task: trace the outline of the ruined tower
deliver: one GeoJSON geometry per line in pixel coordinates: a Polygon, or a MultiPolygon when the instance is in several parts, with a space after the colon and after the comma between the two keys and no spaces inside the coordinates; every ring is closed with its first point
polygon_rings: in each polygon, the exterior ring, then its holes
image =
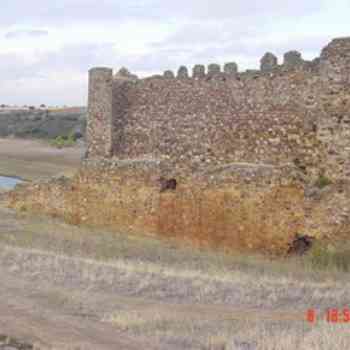
{"type": "Polygon", "coordinates": [[[89,74],[88,110],[88,115],[86,136],[87,146],[87,156],[91,158],[98,157],[107,157],[111,156],[113,147],[112,135],[113,115],[112,99],[113,91],[113,73],[112,69],[103,67],[91,68],[89,74]]]}

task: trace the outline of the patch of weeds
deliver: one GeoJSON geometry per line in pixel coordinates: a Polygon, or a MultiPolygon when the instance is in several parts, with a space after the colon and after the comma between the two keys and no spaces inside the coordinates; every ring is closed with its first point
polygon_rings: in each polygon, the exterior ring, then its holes
{"type": "Polygon", "coordinates": [[[342,250],[338,250],[334,248],[327,247],[323,245],[319,244],[315,244],[310,251],[306,258],[307,263],[309,263],[314,268],[321,270],[335,270],[341,272],[350,272],[350,249],[342,250]]]}
{"type": "Polygon", "coordinates": [[[5,335],[0,335],[0,349],[9,349],[28,350],[32,350],[34,349],[32,345],[26,343],[20,342],[16,340],[5,335]]]}
{"type": "Polygon", "coordinates": [[[223,350],[227,349],[227,339],[224,338],[226,337],[220,336],[213,336],[215,337],[211,337],[208,339],[207,346],[201,348],[204,350],[208,349],[209,350],[214,349],[223,350]]]}
{"type": "Polygon", "coordinates": [[[315,184],[319,189],[322,189],[332,184],[332,182],[328,177],[324,175],[320,175],[315,184]]]}
{"type": "Polygon", "coordinates": [[[21,204],[18,208],[19,211],[22,212],[26,212],[28,209],[26,205],[25,204],[21,204]]]}
{"type": "Polygon", "coordinates": [[[57,136],[55,139],[51,140],[50,141],[50,145],[58,148],[71,147],[75,145],[76,144],[76,140],[73,134],[68,135],[70,136],[57,136]]]}

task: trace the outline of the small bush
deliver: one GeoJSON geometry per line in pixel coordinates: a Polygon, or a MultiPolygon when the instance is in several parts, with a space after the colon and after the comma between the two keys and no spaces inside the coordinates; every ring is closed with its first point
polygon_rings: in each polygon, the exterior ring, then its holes
{"type": "Polygon", "coordinates": [[[71,147],[75,145],[76,143],[76,141],[73,135],[72,134],[67,137],[68,136],[61,136],[61,135],[50,141],[50,144],[55,147],[60,148],[67,147],[71,147]]]}
{"type": "Polygon", "coordinates": [[[320,175],[315,184],[318,188],[322,189],[330,185],[331,183],[332,185],[332,182],[328,177],[324,175],[320,175]]]}
{"type": "Polygon", "coordinates": [[[350,272],[350,249],[344,250],[337,250],[333,248],[326,247],[319,244],[315,244],[310,251],[306,259],[310,263],[313,268],[324,270],[334,270],[342,272],[350,272]]]}

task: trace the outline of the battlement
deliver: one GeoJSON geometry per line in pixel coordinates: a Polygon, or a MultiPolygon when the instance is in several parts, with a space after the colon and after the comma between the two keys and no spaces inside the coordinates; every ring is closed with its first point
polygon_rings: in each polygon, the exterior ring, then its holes
{"type": "Polygon", "coordinates": [[[176,74],[168,69],[164,74],[140,79],[123,67],[115,76],[110,68],[94,68],[90,70],[88,121],[87,130],[88,158],[102,157],[122,159],[149,159],[167,161],[175,173],[195,172],[210,166],[217,166],[237,162],[263,163],[276,165],[306,156],[309,163],[317,162],[317,153],[305,151],[317,137],[319,118],[327,118],[329,106],[335,103],[341,110],[340,99],[334,99],[334,91],[350,90],[350,38],[340,38],[334,40],[322,50],[321,55],[312,61],[306,61],[298,51],[287,51],[281,65],[274,53],[266,53],[260,61],[260,70],[239,71],[236,62],[226,63],[223,67],[214,63],[207,65],[194,65],[191,76],[187,67],[181,65],[176,74]]]}
{"type": "Polygon", "coordinates": [[[215,79],[223,80],[228,79],[239,79],[251,76],[255,76],[273,73],[279,74],[287,72],[291,70],[312,70],[316,71],[319,67],[319,59],[308,61],[304,60],[298,51],[289,51],[284,56],[284,61],[280,66],[278,63],[278,58],[271,53],[266,53],[260,61],[260,70],[253,70],[249,69],[245,71],[239,71],[237,62],[232,62],[226,63],[222,66],[217,63],[212,63],[207,65],[197,64],[190,69],[185,66],[180,66],[177,71],[167,70],[162,74],[157,74],[146,78],[140,79],[135,75],[131,74],[126,68],[122,68],[114,75],[114,79],[119,79],[123,80],[127,79],[136,80],[140,80],[153,78],[178,79],[204,79],[208,80],[215,79]]]}
{"type": "MultiPolygon", "coordinates": [[[[304,60],[300,51],[293,50],[286,52],[283,57],[283,62],[279,64],[277,56],[270,52],[264,54],[260,61],[260,69],[240,71],[237,62],[232,62],[226,63],[222,66],[217,63],[211,63],[206,66],[202,64],[197,64],[193,66],[192,70],[185,66],[180,66],[177,71],[167,70],[162,74],[158,74],[144,79],[154,78],[179,79],[190,79],[233,78],[242,78],[252,75],[263,75],[267,73],[284,73],[290,70],[301,70],[312,71],[315,73],[319,73],[321,67],[320,63],[332,59],[341,60],[342,57],[349,55],[350,51],[350,37],[335,39],[321,51],[321,57],[317,57],[311,61],[304,60]]],[[[126,68],[121,68],[114,77],[116,79],[140,79],[135,75],[131,74],[126,68]]]]}

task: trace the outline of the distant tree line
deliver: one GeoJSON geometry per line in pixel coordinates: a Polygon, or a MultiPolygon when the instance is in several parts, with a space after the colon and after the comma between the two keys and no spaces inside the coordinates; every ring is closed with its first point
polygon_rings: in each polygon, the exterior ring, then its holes
{"type": "MultiPolygon", "coordinates": [[[[23,105],[22,108],[27,108],[31,110],[35,110],[36,108],[35,106],[31,105],[32,106],[23,105]]],[[[12,106],[4,104],[0,104],[0,108],[9,108],[12,106]]],[[[44,104],[42,104],[41,103],[40,108],[46,108],[48,107],[44,104]]],[[[12,107],[16,107],[18,106],[14,106],[12,107]]]]}

